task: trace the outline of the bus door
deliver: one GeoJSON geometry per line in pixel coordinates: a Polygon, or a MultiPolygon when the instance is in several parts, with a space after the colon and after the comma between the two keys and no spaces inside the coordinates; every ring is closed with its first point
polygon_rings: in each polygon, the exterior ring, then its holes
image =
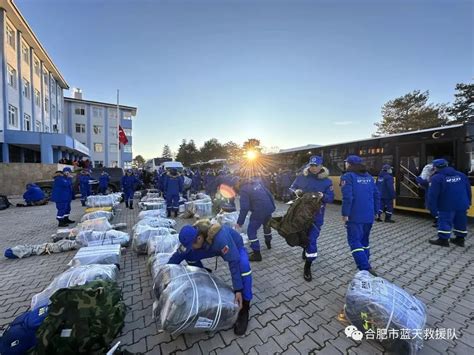
{"type": "Polygon", "coordinates": [[[422,144],[402,144],[397,147],[396,161],[397,165],[396,169],[396,204],[401,207],[424,208],[424,190],[417,185],[416,178],[420,173],[422,168],[423,168],[421,159],[422,153],[422,144]]]}

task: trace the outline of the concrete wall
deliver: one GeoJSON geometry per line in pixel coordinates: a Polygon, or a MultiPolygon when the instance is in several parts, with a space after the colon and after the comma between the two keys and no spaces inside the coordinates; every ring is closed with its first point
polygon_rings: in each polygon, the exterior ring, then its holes
{"type": "Polygon", "coordinates": [[[24,193],[26,184],[35,181],[52,179],[55,171],[62,170],[63,165],[54,164],[18,163],[0,163],[0,194],[9,196],[14,195],[21,195],[24,193]]]}

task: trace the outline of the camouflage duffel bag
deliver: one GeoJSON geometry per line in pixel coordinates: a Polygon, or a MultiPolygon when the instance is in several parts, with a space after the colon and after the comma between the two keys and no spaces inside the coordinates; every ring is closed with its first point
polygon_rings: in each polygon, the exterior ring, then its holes
{"type": "Polygon", "coordinates": [[[121,291],[115,282],[96,280],[84,285],[61,289],[55,292],[51,298],[48,315],[36,333],[38,344],[36,348],[31,351],[32,354],[105,354],[110,348],[110,344],[115,338],[123,327],[126,307],[122,301],[121,291]]]}

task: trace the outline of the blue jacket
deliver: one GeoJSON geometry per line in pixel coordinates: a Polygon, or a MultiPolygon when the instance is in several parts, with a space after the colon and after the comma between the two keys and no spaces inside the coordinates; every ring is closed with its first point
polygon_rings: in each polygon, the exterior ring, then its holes
{"type": "Polygon", "coordinates": [[[52,191],[51,200],[57,203],[66,203],[71,202],[72,198],[72,184],[71,179],[64,176],[56,176],[54,179],[52,191]]]}
{"type": "Polygon", "coordinates": [[[264,185],[257,179],[251,179],[253,180],[248,180],[242,183],[239,193],[240,195],[240,211],[238,220],[236,224],[243,225],[246,217],[249,211],[252,212],[252,218],[263,219],[273,213],[276,209],[273,197],[264,185]]]}
{"type": "Polygon", "coordinates": [[[121,180],[121,183],[122,189],[125,193],[125,191],[130,191],[128,192],[134,191],[136,187],[140,182],[138,178],[134,175],[124,175],[121,180]]]}
{"type": "Polygon", "coordinates": [[[324,167],[318,175],[313,174],[307,169],[305,169],[303,175],[297,176],[290,189],[294,190],[301,189],[304,193],[309,192],[322,192],[323,196],[322,201],[323,203],[318,216],[323,217],[326,203],[330,203],[334,201],[334,194],[332,181],[328,177],[330,172],[324,167]]]}
{"type": "Polygon", "coordinates": [[[228,263],[231,274],[233,287],[234,291],[239,291],[243,289],[242,277],[240,267],[240,249],[244,248],[244,244],[240,234],[228,226],[213,225],[210,229],[209,233],[215,233],[211,244],[205,243],[202,249],[196,250],[192,250],[189,252],[182,252],[180,248],[172,255],[168,263],[171,264],[180,264],[183,260],[192,261],[199,261],[203,259],[217,256],[221,256],[228,263]]]}
{"type": "Polygon", "coordinates": [[[89,175],[82,175],[82,173],[79,177],[79,183],[81,192],[85,192],[90,191],[90,186],[89,181],[93,180],[91,176],[89,175]]]}
{"type": "Polygon", "coordinates": [[[380,194],[380,198],[390,200],[395,198],[394,181],[394,180],[393,176],[386,171],[382,170],[379,175],[377,179],[377,183],[376,184],[380,194]]]}
{"type": "Polygon", "coordinates": [[[380,201],[380,195],[375,183],[374,178],[368,173],[346,172],[341,178],[342,204],[342,216],[346,216],[349,217],[349,222],[362,223],[373,223],[375,214],[379,211],[380,201]]]}
{"type": "Polygon", "coordinates": [[[287,189],[292,185],[292,176],[291,172],[287,171],[289,172],[284,172],[279,175],[279,178],[278,182],[281,187],[287,189]]]}
{"type": "Polygon", "coordinates": [[[26,191],[23,195],[23,199],[28,203],[31,202],[35,202],[43,200],[45,197],[45,195],[41,188],[35,184],[30,184],[30,185],[26,191]]]}
{"type": "Polygon", "coordinates": [[[179,175],[173,176],[169,174],[168,173],[164,181],[164,192],[167,196],[178,195],[183,192],[183,180],[182,176],[179,175]]]}
{"type": "Polygon", "coordinates": [[[200,190],[201,184],[201,176],[199,172],[196,172],[192,177],[192,186],[193,190],[197,191],[200,190]]]}
{"type": "Polygon", "coordinates": [[[101,174],[99,178],[99,188],[107,188],[110,181],[110,178],[108,174],[101,174]]]}
{"type": "Polygon", "coordinates": [[[472,197],[471,194],[471,187],[467,176],[451,167],[447,167],[437,171],[432,177],[429,189],[428,204],[431,211],[460,211],[469,209],[472,197]]]}

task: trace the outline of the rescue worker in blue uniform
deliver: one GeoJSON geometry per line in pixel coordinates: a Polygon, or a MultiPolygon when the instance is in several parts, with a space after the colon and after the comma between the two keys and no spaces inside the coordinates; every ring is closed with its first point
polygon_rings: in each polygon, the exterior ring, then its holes
{"type": "Polygon", "coordinates": [[[108,173],[104,170],[101,174],[99,178],[99,183],[98,192],[101,194],[105,195],[107,191],[108,186],[110,181],[110,177],[108,173]]]}
{"type": "Polygon", "coordinates": [[[71,200],[68,204],[68,214],[71,210],[71,202],[73,199],[74,201],[76,197],[75,196],[74,185],[75,185],[74,181],[74,177],[73,177],[71,168],[67,167],[65,167],[64,169],[63,167],[63,172],[64,176],[68,179],[70,186],[71,200]]]}
{"type": "Polygon", "coordinates": [[[26,185],[26,190],[24,194],[23,195],[23,199],[25,200],[26,204],[18,204],[15,206],[19,207],[40,206],[48,203],[44,193],[41,188],[37,185],[32,183],[30,183],[26,185]]]}
{"type": "Polygon", "coordinates": [[[354,155],[349,155],[345,161],[346,171],[341,178],[342,204],[342,219],[346,226],[348,243],[353,257],[359,270],[368,270],[372,275],[377,276],[370,264],[370,247],[369,238],[374,219],[379,210],[380,196],[373,177],[368,173],[362,159],[358,156],[354,155]]]}
{"type": "Polygon", "coordinates": [[[430,213],[434,219],[433,225],[432,226],[436,228],[438,227],[438,212],[434,210],[430,210],[428,201],[429,193],[429,187],[431,178],[435,172],[435,170],[432,163],[428,163],[423,169],[421,175],[416,177],[416,181],[419,187],[424,190],[425,208],[430,211],[430,213]]]}
{"type": "Polygon", "coordinates": [[[191,191],[192,193],[196,193],[200,191],[201,189],[201,175],[199,171],[200,170],[196,170],[193,175],[192,178],[192,187],[191,191]]]}
{"type": "Polygon", "coordinates": [[[394,179],[392,175],[392,168],[389,164],[384,164],[380,173],[377,179],[376,185],[379,191],[380,195],[380,200],[381,202],[376,221],[380,222],[382,221],[381,217],[383,213],[385,213],[385,217],[384,221],[388,223],[392,223],[396,222],[392,220],[395,195],[394,183],[394,179]]]}
{"type": "Polygon", "coordinates": [[[171,212],[174,212],[176,218],[178,215],[180,194],[183,193],[183,180],[181,175],[179,175],[177,169],[171,169],[167,175],[164,181],[164,192],[166,197],[167,209],[167,213],[168,217],[171,217],[171,212]]]}
{"type": "Polygon", "coordinates": [[[81,194],[81,202],[82,206],[85,206],[86,204],[87,197],[91,195],[91,189],[90,184],[89,182],[94,179],[92,179],[88,170],[87,169],[83,169],[80,176],[79,177],[79,186],[81,194]]]}
{"type": "Polygon", "coordinates": [[[178,249],[171,257],[168,264],[180,264],[184,259],[191,265],[199,267],[203,267],[201,260],[217,256],[221,256],[228,264],[232,279],[232,283],[235,295],[235,301],[240,309],[237,321],[234,327],[235,334],[240,335],[245,334],[247,328],[249,316],[250,302],[252,299],[252,281],[251,270],[248,256],[241,235],[230,227],[217,224],[210,225],[209,220],[202,220],[192,225],[185,225],[181,230],[179,234],[179,238],[181,245],[178,249]]]}
{"type": "Polygon", "coordinates": [[[430,184],[428,201],[430,209],[438,211],[438,239],[428,241],[434,245],[448,247],[452,230],[457,238],[451,239],[451,242],[459,246],[464,247],[465,241],[467,234],[467,211],[470,207],[472,198],[471,193],[471,187],[468,179],[466,175],[448,166],[448,162],[444,159],[437,159],[432,162],[436,172],[432,177],[430,184]]]}
{"type": "Polygon", "coordinates": [[[56,203],[58,226],[61,227],[66,227],[70,224],[76,222],[69,219],[71,208],[71,200],[72,196],[71,189],[71,180],[65,175],[64,171],[57,171],[54,176],[54,179],[52,191],[51,200],[56,203]]]}
{"type": "Polygon", "coordinates": [[[125,204],[127,208],[133,209],[133,199],[136,186],[140,183],[139,179],[134,175],[133,174],[131,169],[126,170],[126,175],[122,177],[121,182],[122,190],[125,196],[125,204]]]}
{"type": "Polygon", "coordinates": [[[280,187],[279,185],[280,192],[280,196],[283,202],[286,202],[290,200],[290,188],[292,184],[292,180],[293,181],[291,172],[288,170],[284,170],[280,175],[279,181],[280,187]]]}
{"type": "Polygon", "coordinates": [[[258,229],[263,225],[264,234],[264,238],[267,249],[271,249],[271,242],[272,238],[271,229],[269,223],[276,208],[273,197],[270,192],[263,184],[259,178],[241,178],[241,180],[236,186],[240,196],[240,211],[236,226],[239,230],[244,223],[249,210],[251,213],[247,233],[251,246],[252,252],[250,256],[250,261],[262,261],[259,241],[257,234],[258,229]]]}
{"type": "Polygon", "coordinates": [[[307,192],[318,192],[322,197],[322,203],[320,211],[314,217],[314,223],[308,234],[309,242],[305,250],[303,248],[302,257],[305,261],[304,270],[304,278],[307,282],[312,280],[311,268],[312,262],[317,258],[317,240],[320,234],[324,222],[325,204],[333,202],[334,198],[333,184],[329,177],[329,170],[323,166],[323,158],[315,155],[310,157],[309,163],[304,170],[302,175],[298,176],[293,183],[290,188],[298,197],[307,192]]]}

